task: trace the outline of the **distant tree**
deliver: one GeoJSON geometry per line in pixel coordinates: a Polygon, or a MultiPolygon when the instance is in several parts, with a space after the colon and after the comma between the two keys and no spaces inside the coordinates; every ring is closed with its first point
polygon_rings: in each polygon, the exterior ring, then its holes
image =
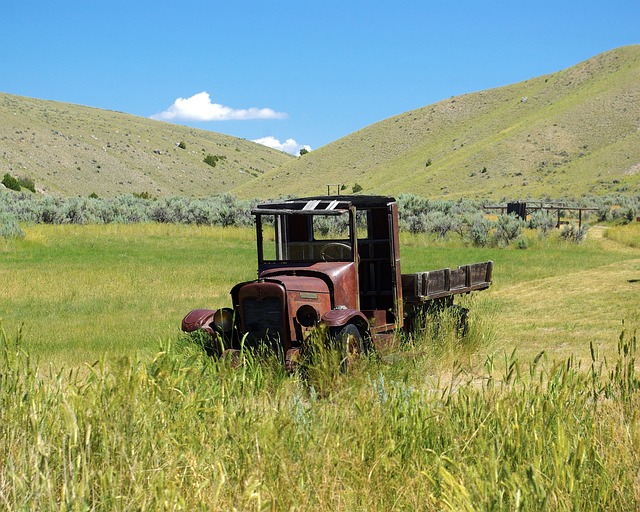
{"type": "Polygon", "coordinates": [[[182,149],[186,149],[186,143],[183,141],[181,141],[178,145],[179,148],[182,149]]]}
{"type": "Polygon", "coordinates": [[[352,188],[352,192],[355,193],[357,193],[363,190],[363,187],[359,184],[357,183],[356,182],[352,188]]]}
{"type": "Polygon", "coordinates": [[[7,188],[15,191],[19,191],[21,190],[21,186],[17,179],[12,176],[8,173],[6,173],[1,183],[7,188]]]}
{"type": "Polygon", "coordinates": [[[210,154],[207,154],[203,161],[208,165],[212,166],[210,167],[214,167],[217,165],[218,157],[210,154]]]}
{"type": "Polygon", "coordinates": [[[301,150],[300,148],[299,155],[302,156],[306,154],[309,153],[309,150],[305,149],[307,148],[302,148],[301,150]]]}
{"type": "Polygon", "coordinates": [[[34,193],[36,192],[35,185],[33,178],[27,176],[23,176],[18,178],[17,179],[17,180],[20,186],[34,193]]]}
{"type": "Polygon", "coordinates": [[[207,164],[213,167],[215,167],[219,161],[222,161],[227,159],[227,157],[223,155],[215,155],[207,154],[203,161],[207,164]]]}

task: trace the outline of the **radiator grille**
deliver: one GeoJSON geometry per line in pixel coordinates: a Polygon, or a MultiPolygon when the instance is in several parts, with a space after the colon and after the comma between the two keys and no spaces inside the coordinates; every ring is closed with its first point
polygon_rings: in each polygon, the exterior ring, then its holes
{"type": "Polygon", "coordinates": [[[275,347],[276,343],[284,338],[284,325],[282,314],[282,300],[278,297],[267,297],[260,300],[253,298],[247,298],[242,301],[244,325],[247,336],[247,341],[252,344],[256,344],[260,341],[264,341],[275,347]]]}

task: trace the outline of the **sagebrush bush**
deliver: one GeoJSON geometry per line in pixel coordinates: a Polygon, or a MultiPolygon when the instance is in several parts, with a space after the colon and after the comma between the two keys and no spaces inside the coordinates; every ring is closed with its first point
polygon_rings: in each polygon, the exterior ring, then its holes
{"type": "Polygon", "coordinates": [[[576,243],[581,243],[586,239],[589,227],[587,224],[583,224],[579,229],[574,223],[564,224],[560,231],[560,237],[565,240],[576,243]]]}
{"type": "MultiPolygon", "coordinates": [[[[0,213],[4,212],[15,216],[19,222],[60,224],[69,223],[87,224],[148,222],[175,223],[220,226],[249,226],[254,224],[251,209],[258,201],[239,200],[231,193],[203,198],[177,197],[153,198],[146,192],[118,196],[114,198],[99,198],[96,193],[87,198],[69,198],[0,191],[0,213]]],[[[524,226],[523,221],[500,218],[497,223],[488,219],[480,202],[468,200],[433,200],[409,194],[401,194],[397,197],[400,229],[416,234],[428,232],[444,238],[452,231],[475,246],[486,246],[492,243],[505,246],[519,238],[518,230],[524,226]]],[[[576,205],[598,208],[597,217],[624,223],[634,218],[640,208],[640,197],[582,198],[576,205]]],[[[545,212],[535,212],[528,223],[544,237],[556,222],[553,215],[545,212]]]]}
{"type": "Polygon", "coordinates": [[[542,237],[545,237],[550,231],[556,227],[557,221],[555,216],[550,212],[542,210],[538,210],[531,214],[529,222],[529,227],[533,229],[537,229],[542,237]]]}
{"type": "Polygon", "coordinates": [[[498,218],[493,236],[495,243],[499,246],[503,246],[505,247],[520,237],[522,233],[523,221],[515,215],[511,214],[501,214],[498,218]]]}
{"type": "Polygon", "coordinates": [[[114,198],[78,197],[65,198],[57,196],[49,196],[37,197],[30,194],[0,193],[0,213],[13,214],[20,222],[54,224],[95,224],[147,222],[176,223],[219,226],[248,226],[253,224],[253,218],[250,212],[256,201],[241,201],[229,194],[204,198],[172,197],[153,199],[144,194],[122,195],[114,198]]]}
{"type": "Polygon", "coordinates": [[[24,231],[21,228],[16,218],[12,216],[5,214],[0,214],[0,238],[8,240],[19,238],[23,238],[26,236],[24,231]]]}
{"type": "Polygon", "coordinates": [[[449,215],[441,211],[434,211],[432,212],[428,212],[425,217],[425,231],[436,234],[441,238],[444,238],[451,231],[457,231],[459,216],[449,215]]]}

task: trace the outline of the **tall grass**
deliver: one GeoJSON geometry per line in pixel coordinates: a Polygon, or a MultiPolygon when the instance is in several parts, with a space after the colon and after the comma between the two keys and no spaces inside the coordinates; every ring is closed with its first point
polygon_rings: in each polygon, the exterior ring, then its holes
{"type": "Polygon", "coordinates": [[[640,223],[636,223],[634,224],[629,224],[610,228],[605,231],[604,236],[612,240],[636,248],[640,248],[640,223]]]}
{"type": "Polygon", "coordinates": [[[348,376],[337,377],[323,395],[301,377],[286,375],[276,360],[257,361],[247,354],[242,365],[234,367],[227,361],[210,359],[192,346],[169,341],[150,363],[131,355],[108,365],[101,361],[89,367],[89,375],[51,371],[46,375],[26,351],[21,334],[10,336],[3,331],[0,335],[0,460],[0,502],[5,509],[128,510],[184,509],[203,510],[633,510],[640,506],[640,487],[637,480],[640,436],[640,382],[635,372],[637,334],[625,331],[620,335],[618,358],[607,365],[594,351],[592,365],[582,368],[572,359],[554,362],[541,355],[527,366],[512,355],[500,363],[490,356],[479,379],[459,375],[438,382],[397,371],[424,364],[417,357],[387,365],[381,360],[366,359],[348,376]]]}

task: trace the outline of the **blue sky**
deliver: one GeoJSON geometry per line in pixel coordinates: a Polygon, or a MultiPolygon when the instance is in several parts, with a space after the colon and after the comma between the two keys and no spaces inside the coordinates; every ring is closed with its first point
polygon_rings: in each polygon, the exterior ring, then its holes
{"type": "Polygon", "coordinates": [[[105,0],[82,1],[0,0],[0,92],[66,102],[150,117],[267,143],[296,154],[303,145],[313,150],[377,121],[457,95],[501,86],[560,70],[615,47],[640,43],[640,0],[574,1],[407,1],[313,0],[285,1],[105,0]]]}

